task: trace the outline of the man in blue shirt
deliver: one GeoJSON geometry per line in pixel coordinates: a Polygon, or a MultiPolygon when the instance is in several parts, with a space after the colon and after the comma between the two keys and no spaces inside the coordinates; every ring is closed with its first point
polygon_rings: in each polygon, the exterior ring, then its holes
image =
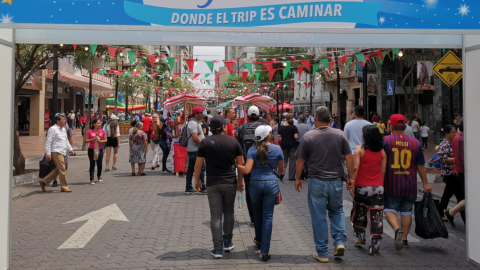
{"type": "Polygon", "coordinates": [[[313,129],[314,125],[314,119],[312,115],[311,117],[311,113],[310,110],[306,110],[305,114],[306,118],[306,122],[310,129],[311,130],[313,129]]]}
{"type": "Polygon", "coordinates": [[[359,105],[355,107],[355,118],[350,121],[345,125],[345,129],[344,132],[347,139],[349,143],[352,153],[353,154],[354,154],[356,146],[361,145],[363,144],[362,137],[362,130],[364,126],[368,125],[372,125],[373,124],[363,119],[364,115],[364,110],[363,106],[359,105]]]}

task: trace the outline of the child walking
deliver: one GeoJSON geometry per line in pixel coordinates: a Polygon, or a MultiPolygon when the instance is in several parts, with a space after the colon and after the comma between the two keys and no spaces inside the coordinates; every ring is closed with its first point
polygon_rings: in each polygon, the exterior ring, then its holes
{"type": "Polygon", "coordinates": [[[362,141],[365,143],[356,147],[354,154],[354,175],[351,177],[354,179],[355,189],[349,190],[354,199],[353,207],[351,217],[355,237],[357,238],[354,242],[355,245],[366,245],[366,229],[368,224],[370,224],[370,235],[371,243],[369,250],[369,255],[377,255],[380,248],[380,244],[383,234],[383,221],[384,195],[383,178],[386,168],[386,155],[383,149],[383,137],[378,128],[374,125],[369,125],[362,128],[362,141]]]}
{"type": "Polygon", "coordinates": [[[426,122],[424,122],[421,128],[422,145],[422,149],[424,150],[428,150],[428,146],[429,132],[430,130],[426,122]]]}

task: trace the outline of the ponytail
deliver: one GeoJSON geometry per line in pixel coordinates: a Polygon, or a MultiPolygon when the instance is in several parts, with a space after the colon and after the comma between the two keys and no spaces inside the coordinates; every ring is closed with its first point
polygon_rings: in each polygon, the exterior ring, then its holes
{"type": "Polygon", "coordinates": [[[262,164],[264,164],[268,162],[268,146],[266,145],[268,136],[264,139],[265,140],[256,143],[256,148],[257,152],[256,157],[258,161],[262,164]]]}
{"type": "Polygon", "coordinates": [[[289,125],[292,126],[294,125],[293,116],[293,114],[292,113],[288,113],[286,116],[286,120],[289,125]]]}

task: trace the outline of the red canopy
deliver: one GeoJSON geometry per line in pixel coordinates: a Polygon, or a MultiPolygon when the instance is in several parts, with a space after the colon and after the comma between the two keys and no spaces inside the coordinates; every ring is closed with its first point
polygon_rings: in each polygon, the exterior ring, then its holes
{"type": "MultiPolygon", "coordinates": [[[[278,105],[278,109],[281,110],[282,110],[282,107],[285,112],[286,109],[290,109],[290,111],[293,111],[293,109],[292,105],[291,105],[287,103],[283,103],[282,105],[278,105]]],[[[275,106],[272,106],[270,109],[271,112],[275,112],[276,110],[275,106]]]]}

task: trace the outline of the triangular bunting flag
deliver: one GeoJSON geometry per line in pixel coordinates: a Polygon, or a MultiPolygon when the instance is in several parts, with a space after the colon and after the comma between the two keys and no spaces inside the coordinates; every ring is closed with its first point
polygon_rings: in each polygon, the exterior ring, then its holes
{"type": "Polygon", "coordinates": [[[319,59],[322,64],[323,65],[325,69],[329,67],[328,60],[329,59],[319,59]]]}
{"type": "Polygon", "coordinates": [[[116,55],[116,52],[117,48],[113,47],[107,47],[109,52],[112,59],[115,59],[116,55]]]}
{"type": "Polygon", "coordinates": [[[276,71],[275,69],[270,69],[269,72],[269,80],[271,81],[276,71]]]}
{"type": "Polygon", "coordinates": [[[348,65],[347,58],[346,56],[342,56],[341,59],[343,62],[344,63],[346,64],[344,65],[348,65]]]}
{"type": "Polygon", "coordinates": [[[283,80],[285,80],[289,72],[289,70],[287,69],[283,69],[283,80]]]}
{"type": "Polygon", "coordinates": [[[92,55],[95,55],[95,53],[97,49],[98,45],[89,45],[92,55]]]}
{"type": "Polygon", "coordinates": [[[233,74],[233,63],[235,62],[231,62],[227,61],[225,62],[224,63],[225,67],[227,68],[230,74],[233,74]]]}
{"type": "Polygon", "coordinates": [[[286,68],[285,68],[290,75],[291,73],[291,63],[292,62],[288,61],[286,63],[286,68]]]}
{"type": "Polygon", "coordinates": [[[319,68],[319,65],[321,64],[314,64],[312,70],[312,74],[315,75],[319,68]]]}
{"type": "Polygon", "coordinates": [[[136,54],[136,52],[128,51],[127,50],[128,57],[130,61],[130,64],[133,64],[135,60],[136,54]]]}
{"type": "Polygon", "coordinates": [[[185,59],[185,61],[190,71],[191,72],[193,73],[194,72],[194,68],[195,60],[193,59],[185,59]]]}
{"type": "Polygon", "coordinates": [[[310,67],[310,60],[300,60],[300,61],[310,73],[311,70],[310,67]]]}
{"type": "Polygon", "coordinates": [[[204,63],[206,63],[209,68],[212,73],[213,71],[214,65],[214,61],[204,61],[204,63]]]}
{"type": "Polygon", "coordinates": [[[358,61],[360,61],[364,63],[366,63],[365,56],[363,53],[357,53],[359,54],[355,54],[355,58],[356,57],[358,61]]]}
{"type": "Polygon", "coordinates": [[[191,79],[192,80],[194,80],[198,78],[200,74],[199,73],[195,73],[191,79]]]}
{"type": "Polygon", "coordinates": [[[266,67],[268,71],[271,71],[272,69],[272,62],[262,62],[262,64],[266,67]]]}
{"type": "Polygon", "coordinates": [[[331,61],[328,63],[329,67],[329,72],[331,72],[335,65],[335,61],[331,61]]]}
{"type": "Polygon", "coordinates": [[[147,54],[147,57],[152,68],[156,68],[155,67],[156,56],[155,55],[147,54]]]}
{"type": "Polygon", "coordinates": [[[395,55],[396,57],[399,53],[401,51],[397,48],[393,48],[395,49],[392,49],[393,53],[393,59],[391,60],[395,60],[395,55]]]}
{"type": "Polygon", "coordinates": [[[205,74],[203,79],[207,79],[211,74],[212,73],[207,73],[205,74]]]}
{"type": "Polygon", "coordinates": [[[74,45],[76,44],[72,45],[74,50],[75,52],[78,45],[74,45]]]}
{"type": "Polygon", "coordinates": [[[167,58],[168,64],[169,62],[170,71],[173,71],[174,69],[175,62],[175,58],[167,58]]]}
{"type": "Polygon", "coordinates": [[[261,71],[255,71],[256,80],[258,81],[260,77],[261,71]]]}
{"type": "Polygon", "coordinates": [[[384,60],[384,58],[383,54],[381,50],[377,50],[376,52],[379,57],[383,60],[384,60]]]}
{"type": "Polygon", "coordinates": [[[251,63],[244,63],[244,65],[248,71],[249,71],[252,76],[253,74],[253,64],[251,63]]]}
{"type": "Polygon", "coordinates": [[[221,73],[215,73],[215,81],[218,81],[218,78],[223,74],[221,73]]]}
{"type": "Polygon", "coordinates": [[[242,82],[244,82],[248,74],[248,73],[249,72],[245,71],[243,72],[242,73],[242,82]]]}
{"type": "Polygon", "coordinates": [[[297,67],[299,75],[299,79],[301,79],[302,74],[304,66],[299,66],[297,67]]]}

